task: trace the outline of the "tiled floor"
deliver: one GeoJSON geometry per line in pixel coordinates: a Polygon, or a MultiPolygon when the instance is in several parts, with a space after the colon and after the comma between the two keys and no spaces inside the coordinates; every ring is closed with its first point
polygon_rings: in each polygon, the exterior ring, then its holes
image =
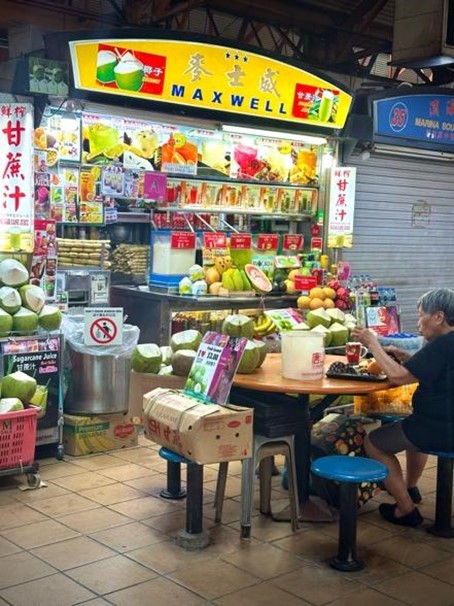
{"type": "MultiPolygon", "coordinates": [[[[241,542],[239,538],[240,498],[239,463],[231,464],[222,525],[214,526],[213,504],[217,466],[205,467],[205,524],[213,542],[204,550],[189,553],[174,544],[175,533],[185,525],[185,501],[169,502],[158,497],[159,490],[165,486],[165,463],[157,455],[157,447],[141,438],[137,448],[80,458],[67,457],[63,463],[52,458],[41,461],[41,474],[48,487],[35,490],[20,491],[17,485],[26,483],[22,476],[0,478],[0,605],[29,606],[66,606],[80,604],[99,606],[106,604],[134,606],[196,606],[204,604],[223,606],[349,606],[353,604],[372,606],[396,606],[401,604],[436,606],[454,606],[454,540],[438,539],[424,531],[434,512],[435,460],[430,460],[421,483],[424,499],[421,509],[427,523],[419,529],[404,529],[384,523],[377,514],[378,499],[368,503],[361,511],[358,526],[358,544],[368,566],[362,571],[350,574],[335,572],[325,563],[337,548],[337,524],[304,524],[295,535],[288,524],[277,523],[254,513],[251,542],[241,542]]],[[[287,496],[280,488],[280,478],[274,478],[273,507],[277,510],[285,505],[287,496]]]]}

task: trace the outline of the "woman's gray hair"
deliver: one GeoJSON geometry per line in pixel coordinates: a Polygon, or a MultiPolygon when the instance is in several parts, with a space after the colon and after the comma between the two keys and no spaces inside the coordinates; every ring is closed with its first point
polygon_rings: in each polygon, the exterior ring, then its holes
{"type": "Polygon", "coordinates": [[[417,303],[417,309],[423,311],[421,312],[432,314],[438,311],[442,311],[449,326],[454,326],[454,290],[446,288],[440,288],[438,289],[434,289],[427,292],[421,296],[417,303]]]}

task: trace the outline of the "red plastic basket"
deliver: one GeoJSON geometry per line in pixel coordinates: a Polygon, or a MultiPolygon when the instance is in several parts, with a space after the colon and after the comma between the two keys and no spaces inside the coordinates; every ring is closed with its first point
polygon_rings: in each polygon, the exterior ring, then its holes
{"type": "Polygon", "coordinates": [[[38,408],[30,408],[21,411],[17,411],[0,415],[0,469],[17,468],[30,465],[34,461],[35,451],[37,419],[38,408]]]}

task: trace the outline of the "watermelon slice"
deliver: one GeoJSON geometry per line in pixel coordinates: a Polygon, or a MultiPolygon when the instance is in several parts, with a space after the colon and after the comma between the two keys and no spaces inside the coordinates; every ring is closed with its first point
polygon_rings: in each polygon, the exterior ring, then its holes
{"type": "Polygon", "coordinates": [[[260,294],[264,294],[269,293],[272,289],[272,285],[270,281],[263,271],[252,264],[247,264],[244,269],[249,280],[254,289],[260,294]]]}

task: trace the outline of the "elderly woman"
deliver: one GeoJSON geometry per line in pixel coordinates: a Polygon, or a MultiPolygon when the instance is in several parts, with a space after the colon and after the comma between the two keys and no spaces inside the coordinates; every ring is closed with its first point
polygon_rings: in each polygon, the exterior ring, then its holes
{"type": "Polygon", "coordinates": [[[380,427],[369,434],[365,444],[368,455],[386,465],[390,471],[385,483],[386,489],[397,500],[395,504],[384,503],[379,506],[380,513],[384,519],[392,523],[407,526],[417,526],[422,523],[423,518],[411,499],[396,453],[407,451],[408,470],[414,487],[422,473],[426,459],[425,450],[450,451],[454,449],[454,395],[453,391],[454,367],[454,290],[442,288],[432,290],[424,294],[416,304],[419,316],[418,328],[427,341],[426,345],[410,358],[408,353],[393,347],[383,349],[372,331],[362,328],[352,330],[352,338],[360,341],[369,349],[384,372],[395,386],[418,382],[418,387],[413,396],[413,413],[404,420],[380,427]],[[387,354],[393,353],[395,358],[387,354]]]}

